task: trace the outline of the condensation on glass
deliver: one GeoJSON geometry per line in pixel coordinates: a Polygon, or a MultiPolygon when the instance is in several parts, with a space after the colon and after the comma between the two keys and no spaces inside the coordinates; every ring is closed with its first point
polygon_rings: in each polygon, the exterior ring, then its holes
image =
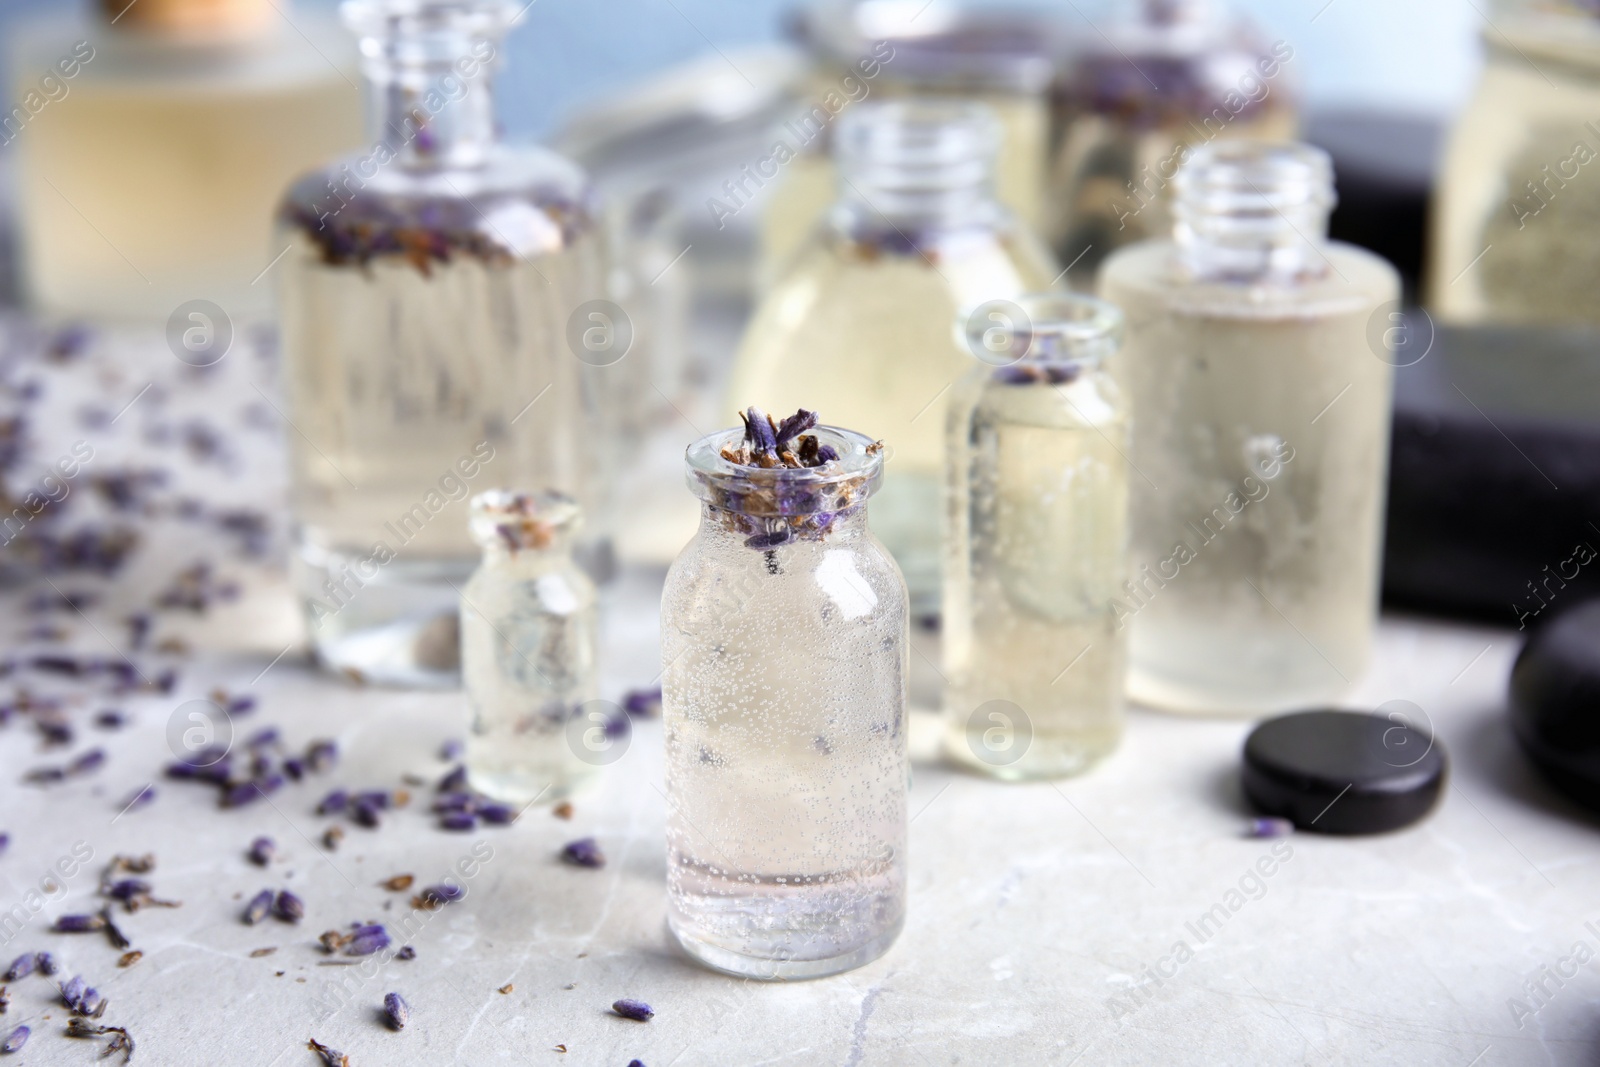
{"type": "Polygon", "coordinates": [[[867,527],[867,501],[882,479],[883,455],[878,444],[850,431],[821,426],[815,435],[840,457],[822,468],[764,470],[729,463],[721,451],[739,441],[739,430],[713,434],[688,449],[688,485],[703,503],[700,530],[669,570],[662,602],[663,705],[666,766],[669,926],[688,954],[720,971],[766,979],[815,977],[854,968],[884,953],[902,928],[906,900],[908,607],[905,587],[893,560],[867,527]]]}
{"type": "Polygon", "coordinates": [[[952,391],[949,419],[949,460],[942,630],[946,699],[945,751],[958,762],[1003,779],[1053,778],[1081,773],[1115,748],[1122,732],[1127,628],[1113,608],[1127,570],[1128,418],[1120,390],[1103,366],[1121,341],[1122,315],[1115,307],[1089,296],[1053,292],[1024,297],[990,321],[962,323],[979,363],[952,391]]]}
{"type": "Polygon", "coordinates": [[[614,310],[602,301],[603,267],[588,184],[579,168],[540,148],[506,148],[496,137],[491,81],[515,3],[360,0],[342,8],[361,41],[370,98],[372,149],[304,178],[291,189],[279,213],[284,257],[277,270],[289,405],[296,581],[317,656],[327,666],[371,681],[405,685],[455,685],[458,675],[456,592],[478,557],[467,531],[467,498],[485,484],[533,485],[560,490],[578,500],[587,518],[579,556],[602,573],[607,551],[605,389],[611,355],[590,353],[587,340],[614,310]]]}
{"type": "Polygon", "coordinates": [[[992,196],[992,166],[999,135],[991,114],[980,105],[934,100],[861,103],[841,116],[837,149],[841,178],[836,206],[762,301],[740,344],[729,394],[772,411],[791,411],[814,398],[819,385],[830,388],[826,409],[840,424],[875,427],[891,449],[883,488],[873,504],[873,527],[901,565],[918,615],[937,613],[945,414],[949,386],[965,373],[971,357],[950,328],[955,316],[992,298],[1010,299],[1051,286],[1059,271],[1044,244],[1000,206],[992,196]]]}
{"type": "Polygon", "coordinates": [[[1219,141],[1201,148],[1178,176],[1174,239],[1145,242],[1119,251],[1103,267],[1099,291],[1126,314],[1126,346],[1111,363],[1134,412],[1130,459],[1132,568],[1116,611],[1131,627],[1129,693],[1136,700],[1175,710],[1243,714],[1278,711],[1335,699],[1361,677],[1368,659],[1377,601],[1392,376],[1388,312],[1398,307],[1399,279],[1390,264],[1364,250],[1325,239],[1334,200],[1331,163],[1324,152],[1308,146],[1219,141]]]}
{"type": "Polygon", "coordinates": [[[482,551],[482,563],[462,590],[460,607],[462,672],[472,716],[466,759],[471,785],[490,796],[522,804],[563,796],[603,763],[584,743],[592,725],[583,720],[584,707],[598,704],[598,612],[596,587],[572,554],[581,519],[577,502],[558,492],[531,494],[494,490],[473,497],[470,514],[470,532],[482,551]]]}

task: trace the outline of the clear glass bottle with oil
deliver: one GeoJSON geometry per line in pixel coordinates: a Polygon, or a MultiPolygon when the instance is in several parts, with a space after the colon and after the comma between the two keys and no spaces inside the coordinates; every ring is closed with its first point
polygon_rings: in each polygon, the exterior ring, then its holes
{"type": "Polygon", "coordinates": [[[942,626],[946,715],[945,750],[955,761],[1003,779],[1053,778],[1081,773],[1114,749],[1122,733],[1127,631],[1112,607],[1127,569],[1128,417],[1122,394],[1103,365],[1120,343],[1123,317],[1118,309],[1092,297],[1056,292],[1023,297],[999,344],[973,330],[972,345],[982,360],[952,392],[949,417],[949,461],[942,626]]]}
{"type": "Polygon", "coordinates": [[[271,282],[262,279],[278,250],[271,243],[272,207],[286,184],[298,174],[360,144],[361,105],[350,38],[332,20],[271,0],[99,0],[89,21],[78,26],[45,21],[21,31],[9,57],[17,107],[5,116],[0,142],[14,143],[19,161],[17,176],[23,279],[28,299],[46,313],[104,319],[166,319],[190,301],[207,300],[233,319],[263,318],[270,310],[271,282]]]}
{"type": "Polygon", "coordinates": [[[1494,323],[1593,330],[1600,327],[1600,306],[1594,299],[1594,279],[1600,271],[1600,204],[1591,185],[1600,166],[1600,10],[1576,0],[1503,0],[1483,34],[1485,60],[1477,90],[1450,134],[1432,216],[1430,268],[1427,283],[1430,307],[1444,319],[1459,323],[1494,323]]]}
{"type": "Polygon", "coordinates": [[[581,719],[585,705],[598,699],[598,612],[596,586],[572,556],[581,516],[574,500],[559,493],[526,494],[495,490],[473,497],[470,518],[471,533],[483,552],[482,563],[461,592],[461,649],[463,678],[473,717],[465,758],[472,786],[488,795],[521,804],[563,796],[600,764],[583,749],[583,732],[594,727],[581,719]]]}
{"type": "Polygon", "coordinates": [[[289,408],[296,581],[320,661],[372,681],[404,685],[454,685],[458,677],[456,597],[478,557],[465,522],[472,480],[487,471],[495,483],[547,486],[578,499],[587,520],[577,548],[585,563],[603,573],[609,542],[606,532],[606,376],[625,337],[603,297],[603,265],[590,189],[580,169],[548,151],[503,146],[496,134],[491,82],[500,44],[518,6],[496,0],[349,0],[342,11],[360,37],[370,100],[372,150],[307,176],[291,188],[279,213],[285,256],[277,269],[289,408]]]}
{"type": "Polygon", "coordinates": [[[862,103],[841,115],[838,133],[839,201],[779,282],[764,297],[741,342],[728,395],[751,399],[769,410],[793,410],[815,393],[819,383],[840,383],[829,399],[842,424],[877,427],[890,449],[884,483],[873,508],[873,528],[901,565],[918,615],[939,611],[940,523],[944,461],[944,417],[949,389],[966,371],[971,358],[949,325],[957,315],[992,299],[1009,299],[1050,287],[1059,272],[1042,242],[998,205],[991,192],[992,165],[998,142],[996,123],[982,105],[933,100],[862,103]]]}
{"type": "Polygon", "coordinates": [[[1114,604],[1118,619],[1131,627],[1129,693],[1133,699],[1174,710],[1242,714],[1267,713],[1331,700],[1355,683],[1365,668],[1375,627],[1392,387],[1392,356],[1385,347],[1386,307],[1399,299],[1399,280],[1391,264],[1363,250],[1325,239],[1334,198],[1331,163],[1325,153],[1309,146],[1220,141],[1201,147],[1178,175],[1173,239],[1141,243],[1118,251],[1102,268],[1099,293],[1126,314],[1126,342],[1112,365],[1134,412],[1131,453],[1131,574],[1114,604]]]}
{"type": "Polygon", "coordinates": [[[884,953],[902,928],[906,901],[908,612],[906,589],[893,560],[867,526],[868,501],[882,481],[883,446],[850,430],[815,426],[815,414],[800,412],[779,424],[751,408],[744,429],[713,433],[687,450],[688,484],[703,503],[700,529],[669,570],[662,599],[663,712],[666,768],[669,928],[690,955],[723,972],[766,979],[819,977],[857,967],[884,953]]]}

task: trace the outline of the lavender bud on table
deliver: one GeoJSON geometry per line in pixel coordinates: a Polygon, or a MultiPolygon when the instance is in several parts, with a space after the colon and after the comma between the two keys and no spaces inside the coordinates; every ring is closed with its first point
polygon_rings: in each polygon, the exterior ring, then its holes
{"type": "Polygon", "coordinates": [[[470,831],[476,827],[476,817],[472,812],[448,812],[440,819],[440,826],[444,829],[454,831],[470,831]]]}
{"type": "Polygon", "coordinates": [[[59,973],[60,968],[58,963],[50,952],[39,952],[35,958],[36,967],[40,973],[46,976],[53,976],[59,973]]]}
{"type": "Polygon", "coordinates": [[[0,1046],[0,1053],[11,1054],[18,1052],[25,1046],[31,1034],[30,1028],[24,1024],[15,1027],[0,1046]]]}
{"type": "Polygon", "coordinates": [[[1291,835],[1294,831],[1294,825],[1290,820],[1279,817],[1258,817],[1250,820],[1245,835],[1252,838],[1278,838],[1291,835]]]}
{"type": "Polygon", "coordinates": [[[409,1021],[411,1012],[408,1003],[398,992],[390,992],[384,996],[384,1014],[387,1025],[395,1031],[403,1030],[409,1021]]]}
{"type": "Polygon", "coordinates": [[[273,890],[267,889],[257,894],[246,907],[242,917],[244,922],[248,925],[254,925],[265,919],[272,909],[274,898],[273,890]]]}
{"type": "Polygon", "coordinates": [[[627,998],[616,1001],[612,1006],[612,1010],[621,1017],[637,1021],[644,1022],[652,1018],[654,1013],[651,1007],[642,1001],[627,998]]]}
{"type": "Polygon", "coordinates": [[[298,922],[304,918],[306,911],[304,903],[297,895],[286,889],[279,892],[273,904],[273,912],[279,919],[290,922],[298,922]]]}
{"type": "Polygon", "coordinates": [[[342,789],[335,789],[325,796],[316,809],[318,814],[325,815],[342,813],[347,809],[349,802],[349,795],[347,791],[342,789]]]}
{"type": "Polygon", "coordinates": [[[105,924],[104,920],[97,915],[74,914],[61,916],[57,918],[54,928],[56,932],[69,933],[81,933],[97,931],[103,928],[105,924]]]}
{"type": "Polygon", "coordinates": [[[17,981],[31,973],[36,965],[36,957],[31,954],[25,954],[16,958],[3,975],[5,981],[17,981]]]}
{"type": "Polygon", "coordinates": [[[261,836],[253,839],[247,854],[250,861],[256,865],[264,867],[270,865],[275,856],[276,849],[274,840],[269,837],[261,836]]]}
{"type": "Polygon", "coordinates": [[[357,924],[354,930],[354,935],[345,948],[345,955],[360,956],[368,955],[381,951],[390,945],[391,940],[384,927],[379,924],[357,924]]]}
{"type": "Polygon", "coordinates": [[[589,868],[602,868],[605,864],[605,857],[594,837],[586,837],[568,843],[563,849],[561,855],[562,860],[573,865],[589,868]]]}

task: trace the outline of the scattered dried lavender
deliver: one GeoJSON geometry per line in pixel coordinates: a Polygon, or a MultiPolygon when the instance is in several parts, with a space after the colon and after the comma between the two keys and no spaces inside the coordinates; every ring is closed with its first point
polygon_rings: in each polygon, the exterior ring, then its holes
{"type": "Polygon", "coordinates": [[[636,1021],[645,1022],[652,1018],[654,1013],[649,1005],[641,1001],[630,999],[620,999],[612,1004],[612,1010],[621,1017],[636,1021]]]}
{"type": "Polygon", "coordinates": [[[13,961],[2,977],[6,981],[16,981],[25,977],[33,972],[37,963],[36,957],[32,954],[24,954],[13,961]]]}
{"type": "Polygon", "coordinates": [[[1294,825],[1290,820],[1279,817],[1257,817],[1250,820],[1246,830],[1246,836],[1253,838],[1278,838],[1291,835],[1294,830],[1294,825]]]}
{"type": "Polygon", "coordinates": [[[568,843],[562,850],[561,859],[569,864],[589,868],[602,868],[605,864],[605,857],[594,837],[586,837],[568,843]]]}
{"type": "Polygon", "coordinates": [[[14,1028],[0,1047],[0,1053],[11,1054],[19,1052],[26,1044],[31,1034],[31,1029],[25,1025],[20,1025],[14,1028]]]}
{"type": "Polygon", "coordinates": [[[41,952],[36,955],[35,963],[38,970],[42,975],[53,976],[59,973],[60,968],[58,963],[50,952],[41,952]]]}
{"type": "Polygon", "coordinates": [[[451,739],[444,742],[440,751],[440,759],[449,762],[453,762],[461,759],[464,752],[464,744],[458,739],[451,739]]]}
{"type": "Polygon", "coordinates": [[[409,1021],[411,1013],[409,1005],[403,997],[397,992],[390,992],[384,996],[384,1014],[387,1025],[392,1029],[398,1031],[403,1030],[409,1021]]]}
{"type": "Polygon", "coordinates": [[[307,1048],[315,1052],[320,1056],[325,1067],[350,1067],[350,1062],[347,1055],[320,1043],[315,1038],[308,1039],[307,1048]]]}
{"type": "Polygon", "coordinates": [[[412,901],[414,907],[425,910],[434,910],[449,904],[458,902],[465,898],[467,892],[463,887],[446,884],[440,884],[423,889],[412,901]]]}
{"type": "Polygon", "coordinates": [[[96,932],[102,930],[105,925],[105,921],[100,915],[82,914],[71,914],[58,917],[54,926],[55,931],[61,933],[81,933],[96,932]]]}
{"type": "Polygon", "coordinates": [[[317,813],[322,815],[337,814],[345,811],[349,802],[349,795],[347,791],[342,789],[335,789],[324,797],[316,809],[317,813]]]}
{"type": "Polygon", "coordinates": [[[272,909],[274,900],[274,892],[269,889],[264,889],[254,896],[246,908],[242,917],[245,924],[254,925],[265,919],[272,909]]]}
{"type": "Polygon", "coordinates": [[[345,836],[343,829],[337,826],[327,828],[322,837],[322,841],[325,848],[329,851],[336,851],[345,836]]]}
{"type": "Polygon", "coordinates": [[[253,840],[247,853],[248,858],[253,864],[263,867],[269,866],[275,857],[276,851],[275,842],[270,837],[260,836],[253,840]]]}
{"type": "Polygon", "coordinates": [[[331,953],[343,949],[346,956],[365,956],[381,951],[391,945],[391,940],[383,925],[354,923],[348,933],[331,930],[324,932],[318,939],[325,951],[331,953]]]}
{"type": "Polygon", "coordinates": [[[121,812],[126,813],[142,809],[153,803],[157,796],[157,791],[153,785],[145,785],[128,797],[121,807],[121,812]]]}
{"type": "Polygon", "coordinates": [[[660,714],[662,702],[662,691],[660,687],[650,689],[632,690],[625,695],[624,708],[629,715],[644,718],[654,717],[660,714]]]}
{"type": "Polygon", "coordinates": [[[402,960],[412,960],[416,958],[416,952],[413,946],[409,945],[405,945],[396,953],[396,958],[402,960]]]}
{"type": "Polygon", "coordinates": [[[273,914],[281,920],[289,922],[298,922],[304,918],[306,910],[304,903],[297,895],[286,889],[279,892],[273,903],[273,914]]]}
{"type": "Polygon", "coordinates": [[[467,788],[467,768],[463,765],[458,765],[439,782],[437,788],[441,793],[462,792],[467,788]]]}

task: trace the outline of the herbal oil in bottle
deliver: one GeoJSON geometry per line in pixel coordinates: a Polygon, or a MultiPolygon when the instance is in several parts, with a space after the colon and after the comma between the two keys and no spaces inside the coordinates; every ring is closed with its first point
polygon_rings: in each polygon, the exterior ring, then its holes
{"type": "Polygon", "coordinates": [[[305,169],[355,147],[361,139],[360,95],[354,86],[355,56],[347,36],[330,20],[295,10],[281,0],[99,0],[89,22],[79,25],[47,22],[23,31],[9,58],[16,108],[5,115],[0,141],[16,148],[23,281],[30,301],[46,313],[73,316],[167,320],[182,304],[207,299],[236,321],[268,315],[272,283],[261,278],[282,246],[271,245],[271,211],[284,186],[305,169]]]}
{"type": "Polygon", "coordinates": [[[1252,26],[1230,15],[1222,0],[1121,0],[1119,13],[1102,36],[1091,37],[1055,91],[1050,172],[1044,229],[1063,262],[1071,263],[1073,284],[1088,288],[1104,258],[1122,246],[1168,234],[1171,228],[1171,183],[1193,147],[1216,139],[1291,140],[1299,124],[1292,69],[1293,47],[1282,41],[1267,45],[1252,26]]]}
{"type": "Polygon", "coordinates": [[[1600,9],[1576,0],[1512,0],[1500,4],[1483,35],[1485,61],[1477,91],[1451,131],[1432,217],[1429,308],[1453,322],[1508,323],[1553,327],[1600,327],[1600,302],[1595,301],[1594,279],[1600,275],[1600,209],[1590,188],[1600,157],[1600,9]]]}
{"type": "Polygon", "coordinates": [[[482,563],[461,594],[462,673],[473,716],[466,761],[472,787],[498,799],[524,804],[559,797],[600,765],[599,758],[585,758],[584,732],[595,726],[583,720],[583,705],[598,698],[598,613],[596,586],[573,558],[574,535],[581,521],[576,502],[558,493],[527,494],[493,491],[476,496],[471,504],[470,532],[483,551],[482,563]]]}
{"type": "Polygon", "coordinates": [[[497,142],[490,83],[499,41],[517,6],[498,2],[359,0],[342,9],[363,40],[373,119],[373,150],[304,179],[290,190],[280,215],[286,255],[279,267],[283,348],[287,366],[297,582],[317,655],[328,667],[392,685],[454,685],[458,677],[456,596],[478,555],[465,529],[472,480],[548,486],[578,499],[588,520],[578,548],[587,564],[606,555],[601,368],[580,360],[569,343],[569,323],[602,289],[602,264],[586,180],[577,167],[542,149],[511,149],[497,142]]]}
{"type": "Polygon", "coordinates": [[[1327,218],[1334,202],[1331,165],[1325,153],[1309,146],[1220,141],[1199,149],[1178,177],[1174,240],[1148,242],[1119,251],[1103,267],[1099,291],[1126,314],[1126,344],[1112,364],[1134,411],[1131,486],[1132,576],[1115,602],[1118,618],[1131,626],[1129,696],[1174,710],[1255,715],[1332,700],[1357,681],[1365,667],[1375,623],[1392,377],[1381,308],[1399,298],[1398,276],[1387,262],[1361,249],[1326,240],[1327,218]]]}
{"type": "Polygon", "coordinates": [[[838,119],[839,202],[782,278],[763,299],[743,339],[735,364],[729,395],[751,398],[771,410],[793,410],[822,383],[835,384],[830,403],[844,425],[877,426],[890,450],[883,487],[874,503],[872,525],[902,567],[917,614],[937,613],[940,558],[939,522],[944,464],[943,423],[949,387],[964,374],[971,357],[949,326],[954,317],[993,298],[1010,299],[1051,286],[1058,272],[1045,247],[995,203],[989,181],[999,134],[986,110],[977,105],[927,100],[856,105],[838,119]]]}
{"type": "Polygon", "coordinates": [[[701,526],[668,573],[662,601],[663,710],[666,766],[669,927],[687,953],[714,969],[765,980],[818,977],[857,967],[885,953],[902,927],[906,900],[908,602],[895,562],[867,527],[867,503],[883,476],[882,446],[852,431],[817,426],[815,413],[800,411],[779,423],[752,407],[741,430],[713,433],[687,450],[688,482],[703,504],[701,526]]]}
{"type": "Polygon", "coordinates": [[[1019,321],[1010,324],[999,346],[974,331],[971,344],[983,361],[951,392],[947,527],[942,623],[947,753],[958,762],[1003,779],[1053,778],[1081,773],[1116,747],[1122,731],[1127,631],[1111,607],[1127,570],[1128,422],[1120,391],[1102,365],[1121,341],[1122,315],[1115,307],[1091,297],[1060,293],[1029,296],[1018,301],[1019,321]]]}

